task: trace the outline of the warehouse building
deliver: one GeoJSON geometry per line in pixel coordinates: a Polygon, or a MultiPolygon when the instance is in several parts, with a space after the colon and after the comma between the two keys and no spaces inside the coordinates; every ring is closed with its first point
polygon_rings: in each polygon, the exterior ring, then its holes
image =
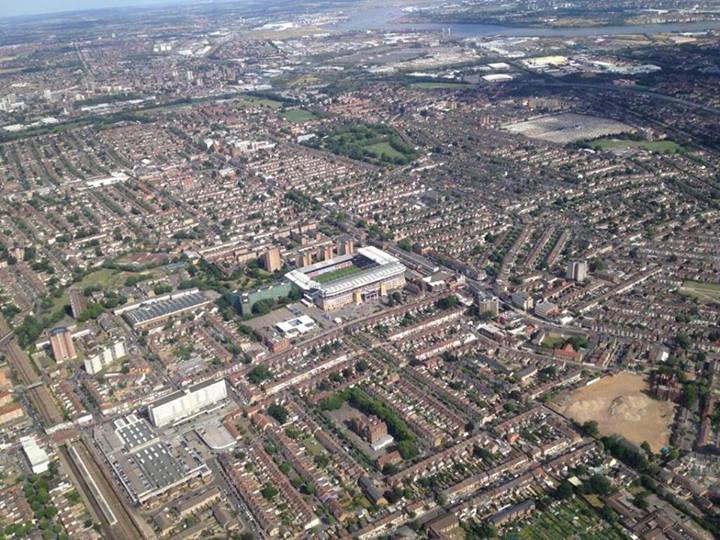
{"type": "Polygon", "coordinates": [[[136,504],[141,504],[181,486],[190,484],[197,479],[205,478],[212,474],[207,465],[194,450],[177,442],[162,439],[143,418],[132,414],[95,428],[94,437],[119,481],[136,504]]]}
{"type": "Polygon", "coordinates": [[[161,322],[173,316],[197,309],[213,302],[210,298],[197,289],[191,289],[184,291],[176,292],[153,298],[115,310],[115,315],[121,315],[134,328],[141,328],[161,322]]]}
{"type": "Polygon", "coordinates": [[[226,399],[228,395],[226,381],[222,379],[218,381],[208,381],[194,385],[171,394],[156,401],[148,406],[148,414],[153,425],[160,427],[175,423],[193,416],[206,409],[226,399]]]}

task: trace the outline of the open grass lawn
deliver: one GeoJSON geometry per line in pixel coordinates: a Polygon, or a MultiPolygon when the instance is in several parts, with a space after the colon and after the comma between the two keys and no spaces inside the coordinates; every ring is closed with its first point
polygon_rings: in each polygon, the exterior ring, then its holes
{"type": "Polygon", "coordinates": [[[106,290],[113,290],[122,286],[127,278],[133,272],[125,272],[113,269],[104,268],[86,275],[76,286],[82,289],[92,286],[99,286],[106,290]]]}
{"type": "Polygon", "coordinates": [[[282,112],[281,116],[291,122],[298,123],[303,123],[315,119],[316,115],[309,111],[301,109],[291,109],[282,112]]]}
{"type": "Polygon", "coordinates": [[[519,522],[513,527],[506,531],[504,535],[504,540],[552,540],[572,538],[578,540],[621,540],[627,538],[611,525],[603,520],[600,516],[581,500],[575,497],[565,502],[554,505],[545,511],[537,512],[529,519],[519,522]]]}
{"type": "Polygon", "coordinates": [[[681,294],[696,298],[698,301],[706,303],[720,302],[720,283],[710,283],[691,281],[685,281],[680,290],[681,294]]]}
{"type": "Polygon", "coordinates": [[[683,151],[683,147],[672,141],[667,140],[661,141],[638,141],[625,139],[611,138],[604,138],[591,142],[590,146],[595,149],[602,150],[609,150],[627,148],[641,148],[656,153],[677,153],[683,151]]]}
{"type": "Polygon", "coordinates": [[[368,151],[374,152],[381,156],[392,159],[399,158],[403,158],[405,155],[398,151],[394,148],[387,142],[380,142],[365,147],[368,151]]]}
{"type": "Polygon", "coordinates": [[[261,98],[253,96],[243,96],[239,103],[242,105],[254,107],[260,106],[261,107],[265,107],[273,109],[277,109],[281,108],[283,104],[282,102],[266,98],[261,98]]]}
{"type": "Polygon", "coordinates": [[[388,126],[357,123],[339,127],[321,137],[310,144],[327,149],[335,153],[355,159],[367,161],[379,165],[406,165],[416,158],[417,154],[413,147],[402,139],[397,132],[388,126]]]}
{"type": "MultiPolygon", "coordinates": [[[[98,286],[107,291],[113,291],[118,289],[123,286],[128,276],[134,273],[113,269],[104,268],[86,275],[80,282],[72,285],[82,290],[88,287],[98,286]]],[[[51,308],[45,311],[48,313],[53,313],[69,304],[69,296],[66,289],[60,297],[52,299],[53,303],[51,308]]]]}
{"type": "Polygon", "coordinates": [[[541,343],[542,347],[551,349],[560,348],[563,344],[565,340],[562,336],[555,336],[550,334],[545,337],[541,343]]]}
{"type": "Polygon", "coordinates": [[[432,90],[439,89],[455,89],[470,86],[466,83],[462,82],[418,82],[410,84],[412,88],[432,90]]]}
{"type": "Polygon", "coordinates": [[[362,271],[361,269],[355,266],[351,266],[340,269],[315,276],[313,279],[318,282],[322,284],[331,282],[339,279],[344,278],[362,271]]]}

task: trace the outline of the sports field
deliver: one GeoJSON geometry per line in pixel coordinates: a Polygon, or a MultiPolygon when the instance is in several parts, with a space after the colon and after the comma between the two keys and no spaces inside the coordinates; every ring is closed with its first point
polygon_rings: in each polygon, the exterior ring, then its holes
{"type": "Polygon", "coordinates": [[[595,149],[604,150],[608,150],[630,148],[641,148],[656,153],[677,153],[683,151],[683,147],[672,141],[665,140],[663,141],[639,141],[626,139],[610,138],[604,138],[592,142],[589,146],[595,149]]]}
{"type": "Polygon", "coordinates": [[[301,109],[292,109],[281,112],[281,116],[289,121],[295,123],[303,123],[315,119],[316,115],[309,111],[301,109]]]}
{"type": "Polygon", "coordinates": [[[341,269],[321,274],[313,277],[314,280],[322,284],[331,282],[339,279],[344,278],[362,271],[363,270],[355,266],[349,266],[341,269]]]}

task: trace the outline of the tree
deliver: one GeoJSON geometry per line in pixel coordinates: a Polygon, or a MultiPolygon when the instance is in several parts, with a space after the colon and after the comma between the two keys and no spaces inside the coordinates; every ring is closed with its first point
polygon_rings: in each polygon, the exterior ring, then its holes
{"type": "Polygon", "coordinates": [[[677,448],[672,448],[667,454],[664,459],[668,462],[672,461],[678,458],[680,454],[677,448]]]}
{"type": "Polygon", "coordinates": [[[398,243],[398,247],[403,250],[406,251],[412,251],[412,244],[409,239],[406,238],[401,240],[398,243]]]}
{"type": "Polygon", "coordinates": [[[599,432],[598,427],[598,422],[591,420],[582,423],[582,429],[585,434],[592,437],[597,437],[599,432]]]}
{"type": "Polygon", "coordinates": [[[686,383],[683,388],[682,398],[682,402],[685,407],[689,409],[693,408],[697,401],[697,386],[693,383],[686,383]]]}
{"type": "Polygon", "coordinates": [[[690,339],[687,334],[683,333],[678,333],[675,339],[675,340],[678,346],[683,349],[686,350],[690,347],[691,344],[690,339]]]}
{"type": "Polygon", "coordinates": [[[402,458],[406,460],[414,458],[418,455],[418,450],[414,442],[410,440],[402,440],[397,443],[397,448],[402,458]]]}
{"type": "Polygon", "coordinates": [[[438,300],[437,305],[438,309],[445,310],[455,307],[459,304],[459,300],[456,295],[451,295],[438,300]]]}
{"type": "Polygon", "coordinates": [[[397,465],[388,463],[383,466],[383,467],[382,471],[384,475],[388,475],[389,476],[397,473],[398,469],[397,465]]]}
{"type": "Polygon", "coordinates": [[[254,303],[251,310],[253,314],[260,316],[270,313],[272,306],[272,300],[263,299],[254,303]]]}
{"type": "Polygon", "coordinates": [[[272,373],[267,366],[263,365],[254,367],[248,374],[247,377],[250,382],[254,384],[258,384],[272,377],[272,373]]]}
{"type": "Polygon", "coordinates": [[[286,423],[288,418],[288,411],[281,405],[277,404],[273,404],[268,407],[268,414],[272,417],[276,419],[281,425],[286,423]]]}
{"type": "Polygon", "coordinates": [[[604,519],[610,523],[615,523],[617,520],[617,515],[613,509],[606,505],[601,509],[601,514],[604,519]]]}
{"type": "Polygon", "coordinates": [[[604,261],[599,258],[597,258],[590,262],[590,270],[593,272],[600,272],[605,270],[606,269],[606,265],[604,261]]]}
{"type": "Polygon", "coordinates": [[[261,489],[261,493],[264,498],[269,501],[271,500],[277,495],[278,491],[276,488],[269,483],[268,483],[261,489]]]}
{"type": "Polygon", "coordinates": [[[389,490],[384,493],[385,498],[390,504],[394,504],[403,498],[403,489],[396,485],[392,490],[389,490]]]}
{"type": "Polygon", "coordinates": [[[344,401],[343,397],[338,394],[321,400],[319,404],[321,409],[325,411],[336,410],[343,406],[344,401]]]}
{"type": "Polygon", "coordinates": [[[560,484],[555,491],[554,496],[558,499],[566,499],[571,497],[574,493],[573,487],[567,480],[563,480],[560,484]]]}
{"type": "Polygon", "coordinates": [[[603,496],[609,494],[611,487],[611,483],[604,475],[600,474],[595,474],[589,479],[588,483],[588,487],[592,493],[603,496]]]}

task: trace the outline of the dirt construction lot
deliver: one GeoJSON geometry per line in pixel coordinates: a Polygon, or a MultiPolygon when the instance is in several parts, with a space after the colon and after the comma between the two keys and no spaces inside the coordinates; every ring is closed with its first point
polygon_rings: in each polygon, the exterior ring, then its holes
{"type": "Polygon", "coordinates": [[[557,408],[580,424],[593,419],[597,422],[600,433],[604,435],[619,434],[638,446],[646,440],[655,452],[668,444],[671,424],[675,407],[672,403],[656,400],[642,392],[648,387],[642,375],[622,373],[617,375],[605,377],[590,385],[578,389],[556,402],[557,408]]]}

